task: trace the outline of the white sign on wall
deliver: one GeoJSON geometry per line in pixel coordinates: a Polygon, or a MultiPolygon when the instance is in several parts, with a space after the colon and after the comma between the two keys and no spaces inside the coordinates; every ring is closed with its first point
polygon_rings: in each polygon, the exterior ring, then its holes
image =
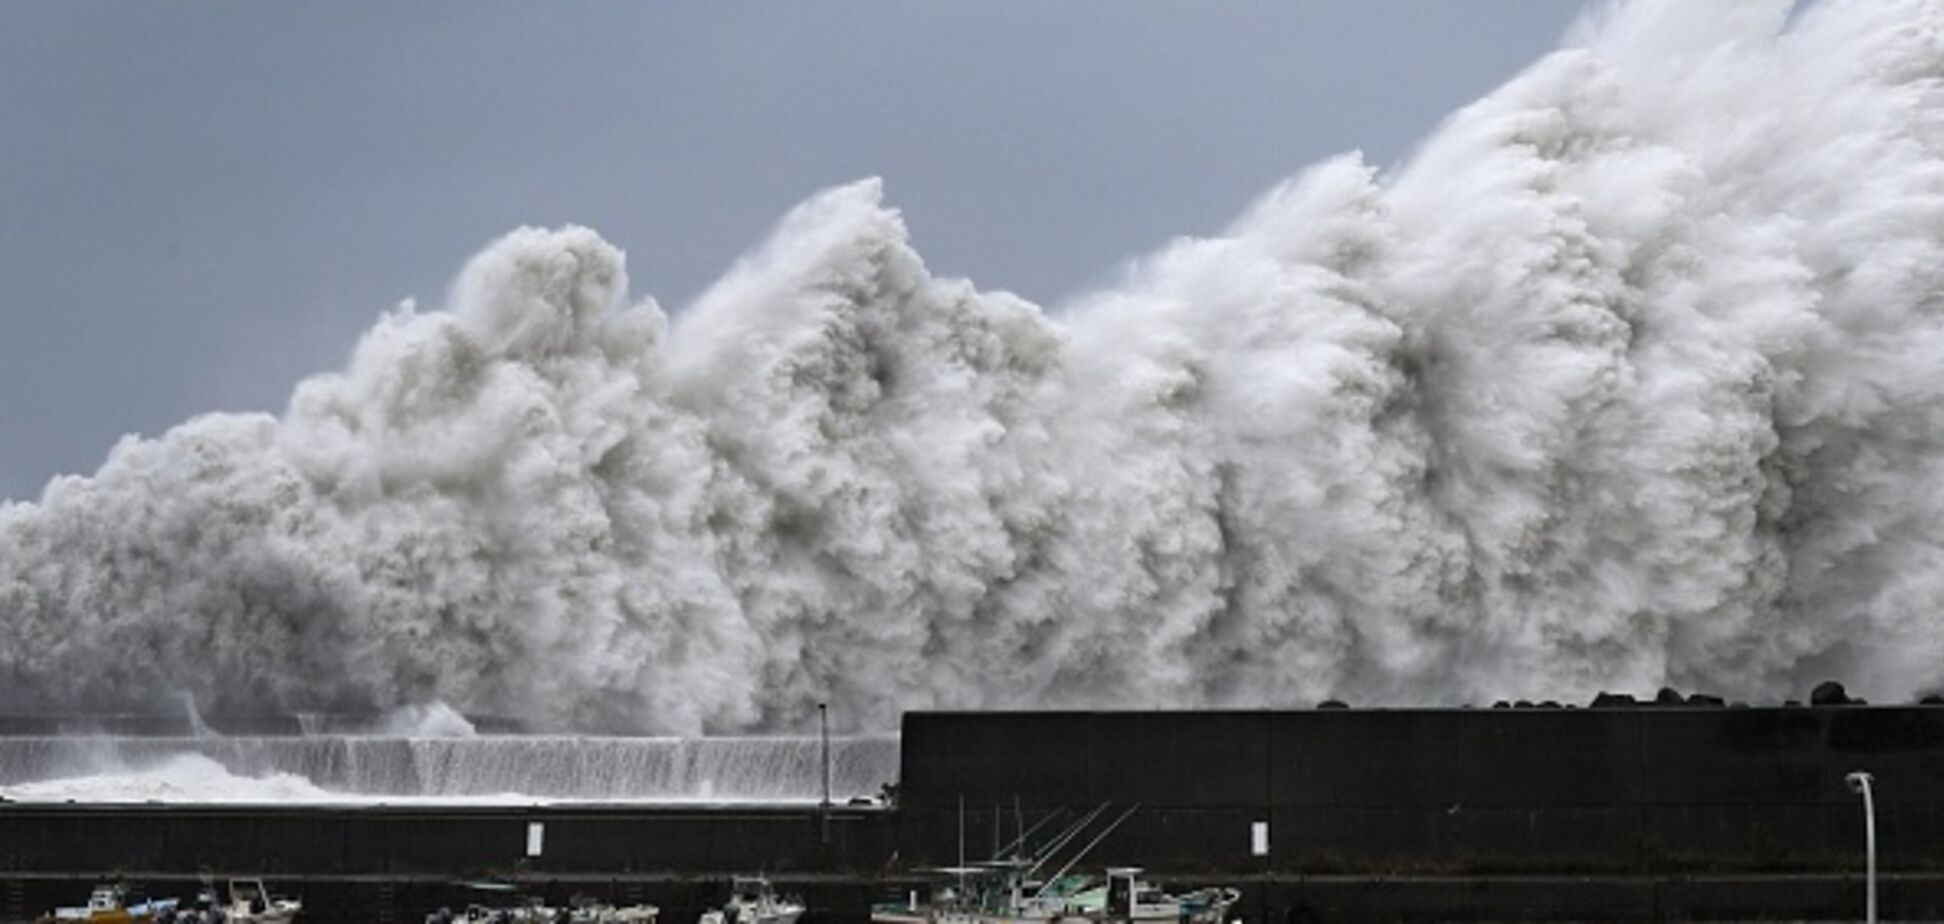
{"type": "Polygon", "coordinates": [[[542,855],[544,839],[544,822],[532,822],[527,825],[526,836],[526,857],[538,857],[542,855]]]}
{"type": "Polygon", "coordinates": [[[1266,857],[1269,853],[1269,823],[1265,821],[1256,821],[1251,824],[1251,843],[1252,855],[1258,857],[1266,857]]]}

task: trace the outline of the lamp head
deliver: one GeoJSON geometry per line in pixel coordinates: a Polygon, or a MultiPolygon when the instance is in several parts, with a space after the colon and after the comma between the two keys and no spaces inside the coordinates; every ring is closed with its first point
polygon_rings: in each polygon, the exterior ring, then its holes
{"type": "Polygon", "coordinates": [[[1861,794],[1873,780],[1872,774],[1862,771],[1853,771],[1845,775],[1845,781],[1850,791],[1861,794]]]}

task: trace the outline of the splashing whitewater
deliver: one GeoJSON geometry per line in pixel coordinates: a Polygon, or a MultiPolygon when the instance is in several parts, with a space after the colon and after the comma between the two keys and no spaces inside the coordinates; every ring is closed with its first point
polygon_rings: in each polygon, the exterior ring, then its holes
{"type": "Polygon", "coordinates": [[[1394,175],[1343,156],[1273,189],[1222,237],[1181,241],[1139,262],[1121,284],[1051,315],[1020,299],[929,275],[873,180],[816,195],[673,324],[651,299],[629,304],[622,255],[588,229],[516,230],[468,263],[444,311],[388,313],[364,336],[346,370],[302,382],[283,415],[204,415],[151,440],[124,439],[94,476],[55,479],[37,502],[0,508],[0,701],[107,708],[187,690],[207,708],[374,709],[437,701],[550,726],[689,733],[805,727],[823,699],[847,727],[888,728],[903,707],[1279,705],[1343,695],[1359,702],[1445,703],[1682,684],[1765,698],[1832,674],[1881,699],[1934,687],[1944,652],[1944,119],[1944,6],[1918,0],[1830,0],[1797,12],[1785,0],[1647,0],[1610,10],[1504,88],[1455,115],[1394,175]]]}

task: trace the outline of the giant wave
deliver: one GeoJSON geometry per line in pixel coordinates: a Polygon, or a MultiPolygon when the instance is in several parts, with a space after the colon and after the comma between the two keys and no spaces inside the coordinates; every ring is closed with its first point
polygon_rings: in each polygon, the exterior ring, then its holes
{"type": "Polygon", "coordinates": [[[817,194],[693,305],[671,315],[630,293],[622,254],[588,229],[517,230],[467,264],[442,311],[403,307],[376,322],[343,370],[303,381],[282,414],[216,414],[120,443],[93,476],[56,478],[36,502],[0,507],[0,701],[40,708],[123,708],[182,690],[213,709],[376,710],[436,701],[561,729],[705,733],[808,728],[823,701],[843,728],[886,729],[913,707],[1287,705],[1334,695],[1372,703],[1446,703],[1684,685],[1768,698],[1828,675],[1885,699],[1933,688],[1944,655],[1944,130],[1944,6],[1925,0],[1644,0],[1606,12],[1501,90],[1451,117],[1404,166],[1386,174],[1350,155],[1315,166],[1267,194],[1222,236],[1178,241],[1133,265],[1121,283],[1055,311],[929,274],[875,180],[817,194]]]}

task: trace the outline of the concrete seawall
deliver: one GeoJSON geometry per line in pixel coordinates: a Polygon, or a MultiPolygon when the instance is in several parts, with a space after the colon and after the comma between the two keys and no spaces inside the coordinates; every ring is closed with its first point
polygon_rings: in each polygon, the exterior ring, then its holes
{"type": "Polygon", "coordinates": [[[1088,712],[911,714],[904,724],[898,842],[909,862],[949,859],[958,840],[958,803],[964,799],[968,843],[991,844],[995,814],[1001,831],[1017,828],[1014,816],[1109,803],[1142,809],[1100,849],[1129,863],[1214,872],[1359,873],[1505,873],[1812,872],[1862,867],[1863,822],[1860,802],[1842,782],[1849,770],[1875,773],[1881,859],[1886,869],[1944,869],[1944,707],[1702,708],[1604,709],[1332,710],[1277,712],[1088,712]],[[1252,825],[1268,824],[1269,855],[1252,855],[1252,825]]]}
{"type": "Polygon", "coordinates": [[[730,874],[762,870],[811,899],[814,920],[862,920],[870,903],[922,886],[924,867],[984,856],[1027,824],[1075,817],[1101,804],[1139,808],[1078,868],[1138,864],[1166,883],[1240,885],[1249,921],[1531,921],[1828,920],[1858,917],[1862,903],[1862,805],[1840,782],[1851,769],[1876,774],[1885,919],[1944,919],[1944,707],[1684,708],[1169,712],[912,713],[904,721],[898,801],[895,808],[787,805],[314,806],[0,805],[0,912],[15,918],[79,899],[94,879],[118,874],[165,894],[186,894],[198,875],[263,874],[279,888],[304,892],[317,922],[416,920],[437,906],[465,903],[454,881],[487,877],[515,880],[558,901],[577,891],[659,903],[680,921],[713,900],[730,874]],[[544,850],[526,855],[531,824],[544,825],[544,850]],[[1254,850],[1257,824],[1266,825],[1267,852],[1254,850]]]}

